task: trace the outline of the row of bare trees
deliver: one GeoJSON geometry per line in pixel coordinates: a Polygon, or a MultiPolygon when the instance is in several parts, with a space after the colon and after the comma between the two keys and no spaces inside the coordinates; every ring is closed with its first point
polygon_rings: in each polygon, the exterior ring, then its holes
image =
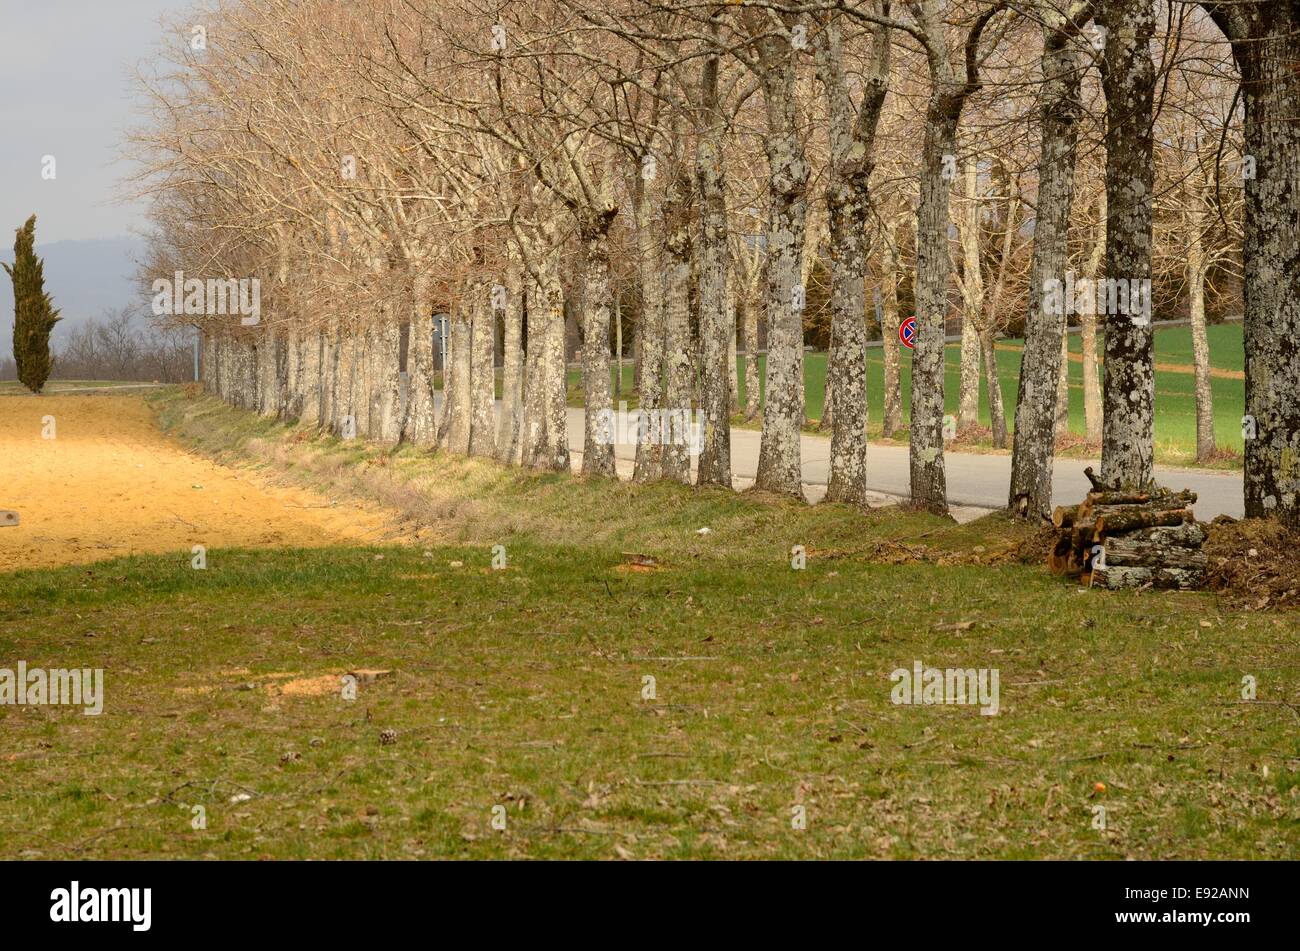
{"type": "MultiPolygon", "coordinates": [[[[800,495],[808,290],[815,275],[827,281],[830,351],[823,429],[831,430],[829,499],[861,503],[867,490],[867,416],[879,411],[887,436],[903,429],[898,324],[910,309],[917,319],[910,382],[911,503],[946,512],[945,334],[955,319],[962,336],[957,432],[977,424],[980,388],[987,392],[994,443],[1012,442],[1011,510],[1034,517],[1050,508],[1053,455],[1067,401],[1065,332],[1072,321],[1082,329],[1087,434],[1100,442],[1105,480],[1135,488],[1153,482],[1154,367],[1151,307],[1185,306],[1194,331],[1201,455],[1214,451],[1206,337],[1207,304],[1240,285],[1246,332],[1246,502],[1249,515],[1300,512],[1299,257],[1294,251],[1299,126],[1289,110],[1300,79],[1286,66],[1300,49],[1290,5],[1139,0],[819,0],[697,4],[673,0],[378,0],[345,6],[326,0],[239,0],[199,9],[177,26],[162,69],[142,79],[156,106],[135,139],[156,226],[146,278],[260,281],[262,310],[251,319],[204,311],[176,318],[202,328],[206,386],[238,404],[345,434],[452,449],[538,468],[568,468],[566,320],[577,328],[585,419],[581,468],[592,476],[613,474],[611,352],[630,319],[640,409],[659,414],[697,410],[702,433],[697,483],[731,486],[731,415],[763,416],[757,486],[800,495]],[[1026,336],[1013,427],[1002,404],[995,340],[1012,323],[1026,336]],[[877,309],[884,346],[885,404],[867,406],[866,316],[877,309]],[[435,371],[434,314],[447,314],[445,373],[435,371]],[[762,403],[756,356],[761,325],[767,343],[762,403]]],[[[654,425],[641,427],[634,478],[691,481],[689,445],[654,425]]]]}

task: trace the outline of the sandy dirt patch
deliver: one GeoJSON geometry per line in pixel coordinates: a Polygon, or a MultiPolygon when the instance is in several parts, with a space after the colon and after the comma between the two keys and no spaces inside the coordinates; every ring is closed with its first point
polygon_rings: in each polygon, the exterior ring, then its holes
{"type": "Polygon", "coordinates": [[[79,396],[0,396],[0,508],[19,511],[20,525],[0,528],[0,571],[83,563],[136,553],[188,552],[198,543],[211,550],[226,547],[314,547],[340,543],[378,543],[399,537],[388,513],[341,500],[337,503],[307,490],[275,485],[257,472],[227,468],[188,451],[159,432],[150,409],[138,395],[79,396]],[[43,439],[44,417],[53,416],[55,439],[43,439]]]}

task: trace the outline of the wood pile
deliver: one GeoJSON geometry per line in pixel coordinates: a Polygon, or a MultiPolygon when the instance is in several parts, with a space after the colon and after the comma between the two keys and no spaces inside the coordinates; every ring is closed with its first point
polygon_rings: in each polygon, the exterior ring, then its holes
{"type": "Polygon", "coordinates": [[[1185,490],[1177,492],[1157,487],[1136,492],[1107,487],[1098,480],[1090,468],[1085,471],[1094,487],[1080,505],[1056,507],[1051,518],[1059,538],[1047,562],[1053,573],[1079,578],[1086,585],[1106,588],[1151,587],[1187,589],[1199,586],[1204,576],[1207,560],[1202,548],[1207,533],[1195,522],[1191,507],[1197,498],[1195,493],[1185,490]]]}

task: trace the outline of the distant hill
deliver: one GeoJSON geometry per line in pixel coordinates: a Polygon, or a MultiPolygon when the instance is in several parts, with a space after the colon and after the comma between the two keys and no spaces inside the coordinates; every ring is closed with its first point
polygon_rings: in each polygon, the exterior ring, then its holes
{"type": "MultiPolygon", "coordinates": [[[[74,329],[88,320],[130,304],[143,303],[134,280],[136,268],[135,260],[142,255],[143,243],[136,237],[123,236],[103,239],[61,241],[37,245],[37,254],[44,259],[46,288],[63,318],[56,326],[52,338],[56,346],[74,329]]],[[[11,285],[7,275],[0,271],[0,357],[10,357],[12,353],[13,302],[11,285]]],[[[8,233],[8,239],[0,249],[0,261],[13,262],[12,233],[8,233]]]]}

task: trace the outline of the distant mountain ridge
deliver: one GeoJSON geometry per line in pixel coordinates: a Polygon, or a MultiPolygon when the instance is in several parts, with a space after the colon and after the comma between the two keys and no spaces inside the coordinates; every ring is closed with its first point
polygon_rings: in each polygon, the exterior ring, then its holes
{"type": "MultiPolygon", "coordinates": [[[[135,280],[136,260],[143,255],[143,240],[132,236],[120,236],[111,238],[61,241],[37,245],[35,253],[44,260],[45,286],[62,318],[54,329],[52,340],[57,347],[68,334],[87,321],[127,305],[138,304],[143,308],[144,301],[135,280]]],[[[10,357],[12,353],[13,298],[9,277],[0,270],[0,357],[10,357]]],[[[13,260],[12,232],[4,232],[9,235],[0,248],[0,261],[11,264],[13,260]]]]}

